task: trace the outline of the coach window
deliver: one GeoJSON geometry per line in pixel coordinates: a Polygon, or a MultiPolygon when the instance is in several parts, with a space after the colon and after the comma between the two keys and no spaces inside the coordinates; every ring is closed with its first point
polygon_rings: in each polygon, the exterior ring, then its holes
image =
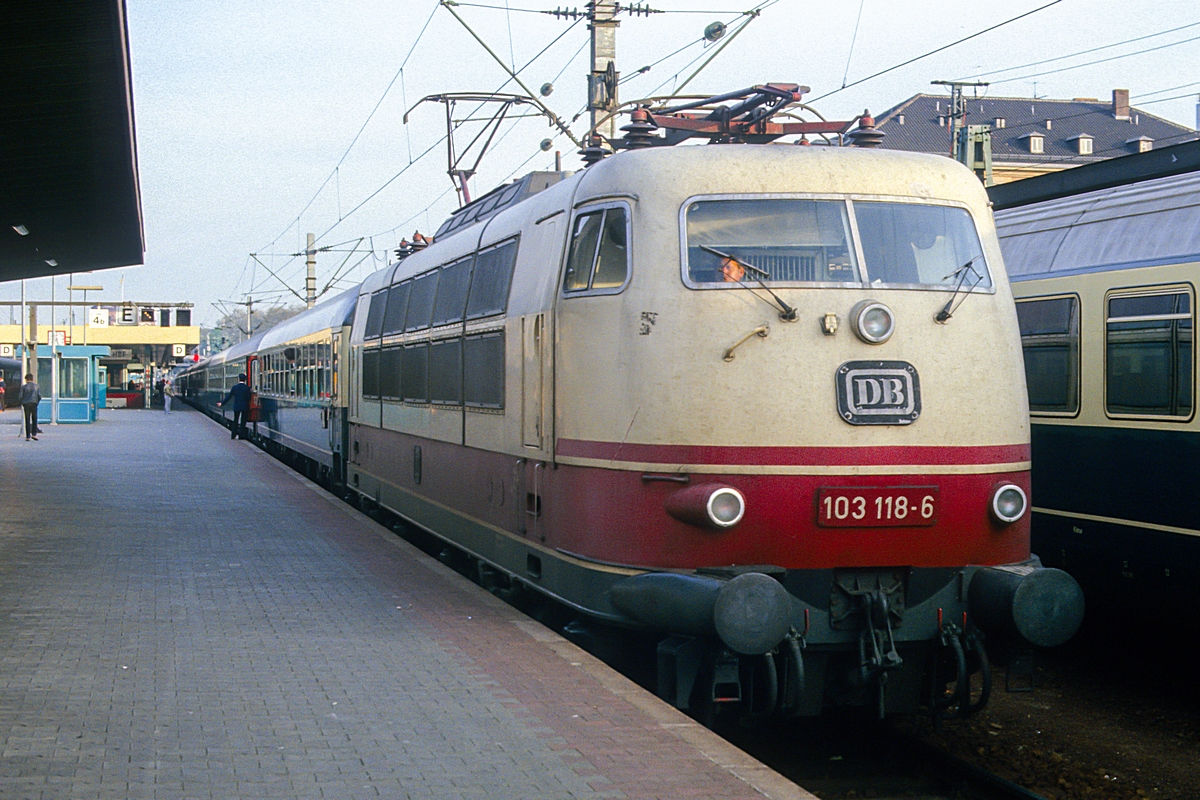
{"type": "Polygon", "coordinates": [[[629,272],[629,223],[627,210],[622,204],[583,213],[575,218],[563,290],[568,293],[591,291],[599,293],[616,293],[626,284],[629,272]]]}
{"type": "Polygon", "coordinates": [[[381,334],[383,325],[388,293],[386,289],[373,294],[371,300],[364,334],[366,338],[378,338],[381,334]]]}
{"type": "Polygon", "coordinates": [[[964,208],[919,204],[854,201],[853,206],[862,247],[867,280],[872,284],[938,286],[946,288],[991,288],[991,283],[978,235],[970,215],[964,208]]]}
{"type": "Polygon", "coordinates": [[[1077,296],[1018,301],[1016,306],[1023,349],[1030,408],[1033,413],[1074,414],[1079,410],[1079,302],[1077,296]]]}
{"type": "Polygon", "coordinates": [[[433,303],[436,292],[439,275],[439,271],[435,270],[420,276],[413,280],[409,296],[408,308],[405,320],[404,331],[409,332],[430,327],[433,303]]]}
{"type": "Polygon", "coordinates": [[[504,313],[506,309],[508,296],[518,248],[518,239],[512,239],[500,245],[481,250],[476,257],[466,310],[466,319],[474,319],[504,313]]]}
{"type": "Polygon", "coordinates": [[[1192,297],[1186,288],[1160,291],[1110,295],[1107,301],[1106,337],[1106,409],[1112,415],[1147,415],[1186,418],[1192,414],[1193,378],[1193,342],[1192,297]]]}

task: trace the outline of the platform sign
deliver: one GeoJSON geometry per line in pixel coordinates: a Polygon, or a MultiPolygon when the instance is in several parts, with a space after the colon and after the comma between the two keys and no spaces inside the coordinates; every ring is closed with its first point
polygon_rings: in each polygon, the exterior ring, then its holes
{"type": "Polygon", "coordinates": [[[14,345],[10,344],[0,344],[0,357],[14,357],[14,345]]]}
{"type": "Polygon", "coordinates": [[[120,308],[119,324],[124,325],[132,325],[136,323],[135,314],[135,308],[131,305],[125,305],[120,308]]]}
{"type": "Polygon", "coordinates": [[[49,332],[53,336],[49,343],[56,346],[65,346],[71,343],[66,330],[54,330],[49,332]]]}
{"type": "Polygon", "coordinates": [[[100,307],[91,307],[88,312],[88,327],[95,328],[110,326],[110,313],[109,309],[100,307]]]}
{"type": "Polygon", "coordinates": [[[186,344],[172,344],[172,354],[174,357],[183,358],[186,354],[186,344]]]}

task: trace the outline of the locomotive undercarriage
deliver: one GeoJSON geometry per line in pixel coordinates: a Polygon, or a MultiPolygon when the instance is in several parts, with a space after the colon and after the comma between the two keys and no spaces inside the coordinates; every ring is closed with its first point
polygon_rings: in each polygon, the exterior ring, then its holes
{"type": "Polygon", "coordinates": [[[936,721],[946,716],[966,716],[984,708],[990,688],[990,668],[979,632],[949,620],[966,618],[965,578],[960,570],[873,569],[867,570],[772,571],[784,585],[804,590],[793,594],[793,624],[777,646],[764,653],[747,655],[733,650],[717,636],[669,636],[657,648],[657,692],[661,698],[707,722],[726,709],[748,722],[774,717],[816,716],[831,707],[858,707],[877,717],[926,708],[936,721]],[[909,582],[913,575],[921,595],[909,609],[909,582]],[[826,603],[815,607],[796,596],[825,594],[826,603]],[[930,585],[943,584],[929,595],[930,585]]]}

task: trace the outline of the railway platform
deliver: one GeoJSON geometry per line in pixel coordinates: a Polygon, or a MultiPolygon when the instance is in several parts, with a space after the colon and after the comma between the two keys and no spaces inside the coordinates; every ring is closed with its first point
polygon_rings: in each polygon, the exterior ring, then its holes
{"type": "Polygon", "coordinates": [[[556,634],[516,611],[252,446],[235,440],[198,412],[108,411],[96,425],[49,427],[38,442],[26,442],[11,424],[0,428],[0,798],[812,798],[808,793],[660,701],[556,634]]]}

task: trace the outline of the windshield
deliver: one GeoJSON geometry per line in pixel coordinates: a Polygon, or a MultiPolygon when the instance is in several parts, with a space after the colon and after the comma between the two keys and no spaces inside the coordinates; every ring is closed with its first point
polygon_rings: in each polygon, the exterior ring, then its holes
{"type": "Polygon", "coordinates": [[[718,200],[693,202],[688,208],[686,217],[689,277],[693,283],[732,283],[728,270],[723,270],[722,258],[707,247],[729,255],[763,271],[755,276],[769,282],[833,282],[857,281],[857,270],[849,244],[849,227],[845,204],[837,201],[789,200],[718,200]]]}
{"type": "Polygon", "coordinates": [[[970,216],[964,209],[944,206],[856,201],[854,207],[869,282],[873,284],[908,284],[956,286],[962,277],[963,288],[990,287],[990,279],[984,264],[980,243],[970,216]],[[969,262],[968,274],[964,278],[959,271],[969,262]]]}
{"type": "Polygon", "coordinates": [[[861,201],[778,199],[723,199],[694,201],[687,206],[685,218],[687,284],[712,288],[739,284],[745,277],[745,270],[731,269],[726,254],[753,270],[751,277],[769,283],[842,283],[882,285],[915,285],[967,289],[992,286],[972,219],[966,210],[951,206],[861,201]],[[853,208],[864,264],[857,262],[848,208],[853,208]]]}

